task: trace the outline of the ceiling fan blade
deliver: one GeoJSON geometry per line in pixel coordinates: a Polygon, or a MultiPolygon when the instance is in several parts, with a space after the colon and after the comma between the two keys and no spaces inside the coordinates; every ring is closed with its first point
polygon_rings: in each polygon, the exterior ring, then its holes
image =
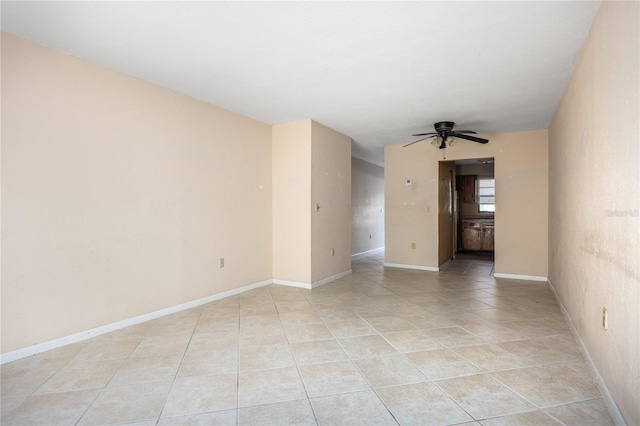
{"type": "Polygon", "coordinates": [[[477,134],[477,132],[469,130],[455,130],[451,133],[466,133],[477,134]]]}
{"type": "Polygon", "coordinates": [[[436,135],[438,134],[434,132],[430,132],[428,133],[414,134],[410,136],[423,136],[432,135],[436,135]]]}
{"type": "Polygon", "coordinates": [[[456,133],[454,136],[461,139],[464,139],[480,143],[485,144],[489,142],[487,139],[480,138],[464,134],[460,134],[456,133]]]}
{"type": "Polygon", "coordinates": [[[402,147],[407,147],[416,143],[424,140],[427,139],[434,137],[434,135],[431,135],[417,140],[407,144],[402,147]]]}

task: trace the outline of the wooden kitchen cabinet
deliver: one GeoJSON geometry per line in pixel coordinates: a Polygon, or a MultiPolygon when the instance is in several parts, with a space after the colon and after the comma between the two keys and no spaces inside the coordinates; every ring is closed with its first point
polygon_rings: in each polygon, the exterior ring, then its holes
{"type": "Polygon", "coordinates": [[[494,251],[494,231],[495,227],[494,224],[481,224],[481,251],[494,251]]]}
{"type": "Polygon", "coordinates": [[[462,220],[462,239],[463,249],[466,251],[494,251],[494,221],[478,220],[462,220]]]}
{"type": "Polygon", "coordinates": [[[463,249],[467,251],[480,251],[482,248],[482,242],[481,227],[480,223],[468,221],[463,221],[462,231],[462,235],[463,249]]]}
{"type": "Polygon", "coordinates": [[[456,183],[456,189],[462,193],[462,198],[463,202],[468,203],[476,203],[476,175],[463,175],[461,176],[457,176],[456,183]]]}

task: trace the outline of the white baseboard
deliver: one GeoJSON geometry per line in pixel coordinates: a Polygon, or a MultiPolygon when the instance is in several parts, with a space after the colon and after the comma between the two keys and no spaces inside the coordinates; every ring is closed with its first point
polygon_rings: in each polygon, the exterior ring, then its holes
{"type": "Polygon", "coordinates": [[[420,270],[437,272],[440,270],[438,267],[434,267],[417,265],[402,264],[390,263],[386,263],[385,261],[384,266],[387,267],[401,268],[408,269],[420,270]]]}
{"type": "Polygon", "coordinates": [[[2,354],[0,354],[0,365],[67,345],[86,340],[111,332],[185,310],[242,293],[271,284],[276,284],[309,289],[317,287],[351,274],[351,269],[313,283],[306,283],[275,279],[271,279],[251,284],[231,290],[184,303],[102,326],[45,342],[35,344],[31,346],[2,354]]]}
{"type": "Polygon", "coordinates": [[[520,280],[547,282],[549,278],[541,276],[525,275],[514,274],[498,273],[497,272],[492,275],[496,278],[500,278],[520,280]]]}
{"type": "Polygon", "coordinates": [[[354,254],[351,255],[352,258],[372,254],[378,252],[383,251],[385,247],[384,246],[378,248],[362,252],[354,254]]]}
{"type": "Polygon", "coordinates": [[[130,326],[138,324],[205,304],[222,299],[273,283],[273,280],[266,280],[202,298],[180,304],[123,320],[49,341],[38,343],[28,347],[5,353],[0,355],[0,364],[6,363],[71,344],[89,339],[130,326]]]}
{"type": "Polygon", "coordinates": [[[312,284],[308,283],[294,281],[278,279],[273,279],[273,283],[275,284],[287,286],[292,287],[307,289],[313,289],[312,284]]]}
{"type": "Polygon", "coordinates": [[[343,272],[321,280],[312,283],[308,283],[293,281],[278,279],[273,279],[273,283],[276,284],[294,287],[308,289],[312,289],[325,284],[336,280],[348,275],[352,273],[352,270],[348,270],[343,272]]]}
{"type": "Polygon", "coordinates": [[[439,266],[438,270],[441,271],[444,269],[451,263],[452,259],[447,260],[446,262],[439,266]]]}
{"type": "Polygon", "coordinates": [[[595,379],[602,394],[605,403],[616,425],[624,426],[626,423],[622,415],[608,389],[602,377],[598,371],[588,351],[569,314],[554,287],[550,279],[547,279],[548,285],[552,292],[569,326],[570,330],[576,341],[581,351],[592,374],[595,379]]]}
{"type": "Polygon", "coordinates": [[[311,284],[311,287],[314,288],[328,283],[339,279],[351,274],[353,270],[348,270],[343,272],[324,279],[315,282],[311,284]]]}

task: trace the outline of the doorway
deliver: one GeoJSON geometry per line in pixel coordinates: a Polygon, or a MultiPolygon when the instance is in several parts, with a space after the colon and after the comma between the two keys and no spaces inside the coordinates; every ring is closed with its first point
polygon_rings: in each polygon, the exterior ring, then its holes
{"type": "Polygon", "coordinates": [[[474,254],[493,261],[495,252],[495,187],[494,158],[474,158],[460,160],[440,162],[439,167],[439,264],[441,268],[449,261],[462,253],[469,255],[474,254]]]}
{"type": "Polygon", "coordinates": [[[456,249],[455,238],[454,204],[455,202],[455,162],[451,161],[439,161],[438,180],[439,180],[438,191],[438,226],[439,230],[438,235],[438,261],[439,267],[442,267],[454,257],[456,249]]]}

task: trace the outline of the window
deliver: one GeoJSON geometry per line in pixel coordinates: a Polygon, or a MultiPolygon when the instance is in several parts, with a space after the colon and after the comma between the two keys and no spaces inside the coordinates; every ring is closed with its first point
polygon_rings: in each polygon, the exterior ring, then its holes
{"type": "Polygon", "coordinates": [[[478,212],[495,212],[495,179],[491,177],[486,177],[478,176],[478,212]]]}

